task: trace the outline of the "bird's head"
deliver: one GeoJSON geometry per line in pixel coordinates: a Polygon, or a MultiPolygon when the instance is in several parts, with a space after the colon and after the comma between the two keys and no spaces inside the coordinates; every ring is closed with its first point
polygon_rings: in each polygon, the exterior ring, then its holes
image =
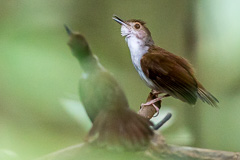
{"type": "Polygon", "coordinates": [[[115,15],[114,14],[113,19],[121,25],[121,35],[125,37],[127,42],[131,38],[135,39],[136,38],[141,41],[145,43],[144,44],[148,45],[152,45],[153,43],[153,42],[150,31],[149,30],[145,25],[145,22],[141,20],[132,19],[130,20],[124,21],[115,15]]]}
{"type": "Polygon", "coordinates": [[[77,58],[84,58],[89,56],[89,54],[91,54],[89,46],[84,36],[78,33],[73,33],[65,24],[65,28],[70,38],[69,42],[68,40],[68,45],[69,45],[72,51],[74,56],[77,58]]]}

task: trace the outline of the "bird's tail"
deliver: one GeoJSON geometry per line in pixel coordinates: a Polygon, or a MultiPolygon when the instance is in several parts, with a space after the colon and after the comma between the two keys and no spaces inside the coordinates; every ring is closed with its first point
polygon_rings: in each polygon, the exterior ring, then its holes
{"type": "Polygon", "coordinates": [[[203,88],[198,88],[198,93],[197,91],[198,95],[198,96],[202,101],[207,103],[212,106],[217,107],[217,103],[218,103],[220,102],[216,99],[218,98],[216,98],[210,93],[203,88]]]}
{"type": "Polygon", "coordinates": [[[99,113],[95,120],[86,140],[88,141],[102,146],[113,147],[132,149],[139,149],[147,147],[151,139],[154,134],[153,130],[149,127],[153,124],[150,121],[127,108],[122,108],[120,109],[115,109],[105,110],[99,113]]]}

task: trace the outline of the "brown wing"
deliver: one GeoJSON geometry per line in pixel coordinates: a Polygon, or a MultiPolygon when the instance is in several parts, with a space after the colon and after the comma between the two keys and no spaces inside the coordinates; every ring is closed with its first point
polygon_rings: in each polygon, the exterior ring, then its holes
{"type": "Polygon", "coordinates": [[[197,92],[198,88],[197,83],[194,76],[193,70],[192,70],[190,65],[186,60],[171,53],[163,49],[158,47],[153,47],[155,48],[150,49],[148,53],[143,56],[141,60],[141,66],[143,71],[148,78],[150,78],[159,89],[160,90],[174,97],[191,104],[195,104],[197,99],[197,92]]]}

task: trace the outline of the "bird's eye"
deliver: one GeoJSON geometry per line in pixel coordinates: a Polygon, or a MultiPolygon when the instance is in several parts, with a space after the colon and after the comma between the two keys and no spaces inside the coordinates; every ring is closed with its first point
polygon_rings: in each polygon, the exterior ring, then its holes
{"type": "Polygon", "coordinates": [[[141,28],[140,27],[140,24],[136,24],[133,26],[137,29],[141,28]]]}

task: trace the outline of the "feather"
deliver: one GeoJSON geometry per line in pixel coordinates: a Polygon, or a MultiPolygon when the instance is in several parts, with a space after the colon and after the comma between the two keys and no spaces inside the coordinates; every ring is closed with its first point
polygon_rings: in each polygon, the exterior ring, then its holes
{"type": "Polygon", "coordinates": [[[193,75],[193,70],[188,71],[187,69],[191,68],[189,63],[182,58],[180,59],[184,61],[182,62],[180,61],[178,56],[174,55],[159,47],[151,47],[147,53],[141,57],[141,66],[143,71],[148,78],[152,80],[159,90],[163,90],[163,93],[166,93],[185,102],[187,102],[191,104],[195,104],[197,99],[197,83],[194,76],[193,75]]]}

